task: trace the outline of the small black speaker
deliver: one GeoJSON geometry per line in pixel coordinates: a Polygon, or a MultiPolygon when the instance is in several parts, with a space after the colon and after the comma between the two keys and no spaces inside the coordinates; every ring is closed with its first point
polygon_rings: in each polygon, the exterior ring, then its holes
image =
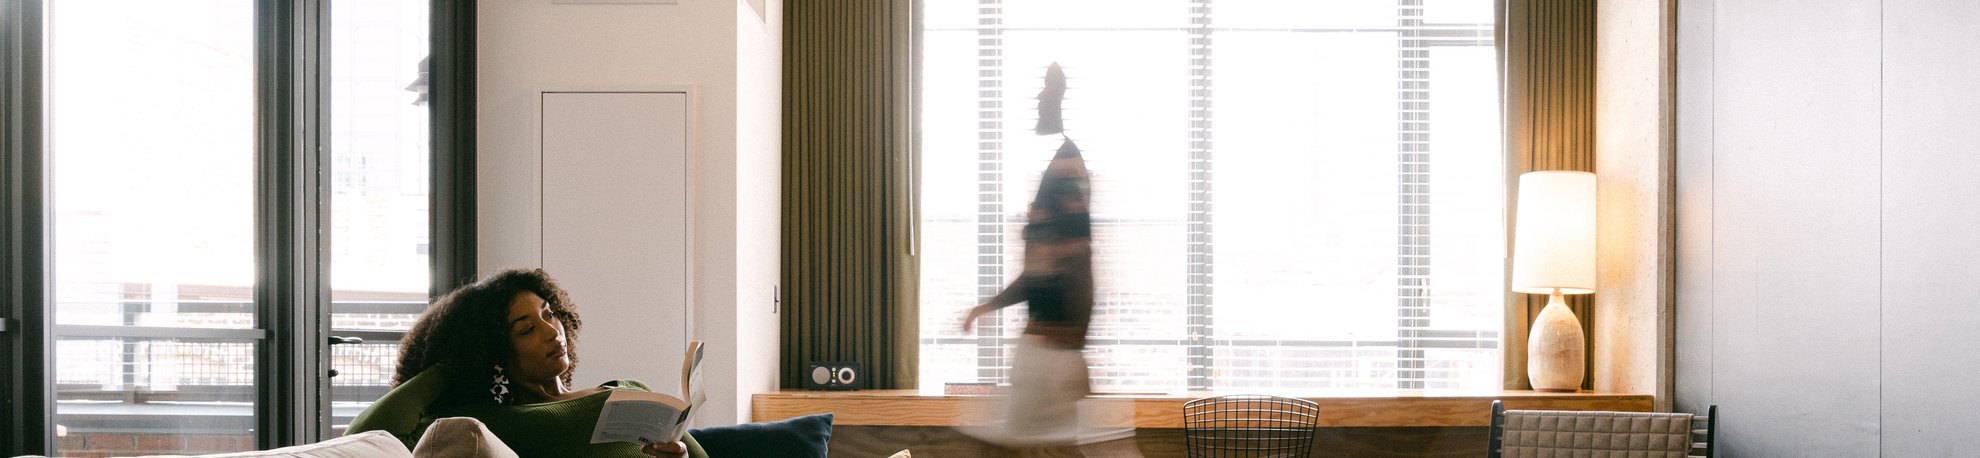
{"type": "Polygon", "coordinates": [[[833,390],[854,390],[862,388],[865,383],[860,363],[854,362],[808,362],[803,377],[802,387],[806,389],[833,390]]]}

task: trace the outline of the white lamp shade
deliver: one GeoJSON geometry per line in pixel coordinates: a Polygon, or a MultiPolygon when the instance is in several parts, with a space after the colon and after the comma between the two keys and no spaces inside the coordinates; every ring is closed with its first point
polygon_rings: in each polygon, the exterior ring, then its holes
{"type": "Polygon", "coordinates": [[[1595,261],[1596,257],[1596,181],[1594,173],[1574,171],[1538,171],[1522,174],[1518,184],[1513,267],[1511,285],[1513,292],[1546,294],[1558,289],[1565,294],[1586,294],[1594,292],[1596,285],[1595,261]]]}

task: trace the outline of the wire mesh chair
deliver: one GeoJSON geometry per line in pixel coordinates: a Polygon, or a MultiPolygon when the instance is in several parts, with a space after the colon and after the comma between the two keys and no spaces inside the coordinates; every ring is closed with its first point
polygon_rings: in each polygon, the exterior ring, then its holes
{"type": "Polygon", "coordinates": [[[1716,405],[1708,407],[1706,414],[1588,411],[1505,410],[1501,401],[1494,400],[1489,432],[1488,458],[1544,456],[1607,457],[1692,457],[1715,458],[1716,405]]]}
{"type": "Polygon", "coordinates": [[[1304,457],[1309,455],[1317,434],[1319,409],[1316,403],[1302,399],[1265,395],[1226,395],[1192,400],[1184,404],[1184,433],[1187,456],[1193,458],[1229,458],[1304,457]]]}

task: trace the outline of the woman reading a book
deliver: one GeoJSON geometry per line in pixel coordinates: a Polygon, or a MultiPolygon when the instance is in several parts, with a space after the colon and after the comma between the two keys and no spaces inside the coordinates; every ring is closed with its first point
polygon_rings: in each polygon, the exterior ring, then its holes
{"type": "Polygon", "coordinates": [[[593,428],[605,400],[613,389],[652,391],[642,383],[628,380],[611,381],[595,387],[573,388],[570,381],[579,358],[575,344],[581,321],[568,294],[542,270],[511,269],[457,289],[440,298],[424,312],[403,339],[392,391],[355,419],[347,431],[388,430],[411,444],[435,418],[470,417],[481,421],[498,438],[521,456],[644,456],[667,457],[705,456],[691,437],[673,441],[591,443],[593,428]]]}

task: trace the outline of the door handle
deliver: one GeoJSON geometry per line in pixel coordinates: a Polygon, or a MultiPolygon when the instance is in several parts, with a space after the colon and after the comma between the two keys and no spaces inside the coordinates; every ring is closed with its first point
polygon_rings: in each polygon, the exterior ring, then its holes
{"type": "MultiPolygon", "coordinates": [[[[364,342],[363,338],[355,337],[336,336],[332,335],[327,337],[327,343],[331,345],[360,344],[364,342]]],[[[326,374],[328,378],[334,378],[340,373],[334,369],[329,369],[326,374]]]]}

